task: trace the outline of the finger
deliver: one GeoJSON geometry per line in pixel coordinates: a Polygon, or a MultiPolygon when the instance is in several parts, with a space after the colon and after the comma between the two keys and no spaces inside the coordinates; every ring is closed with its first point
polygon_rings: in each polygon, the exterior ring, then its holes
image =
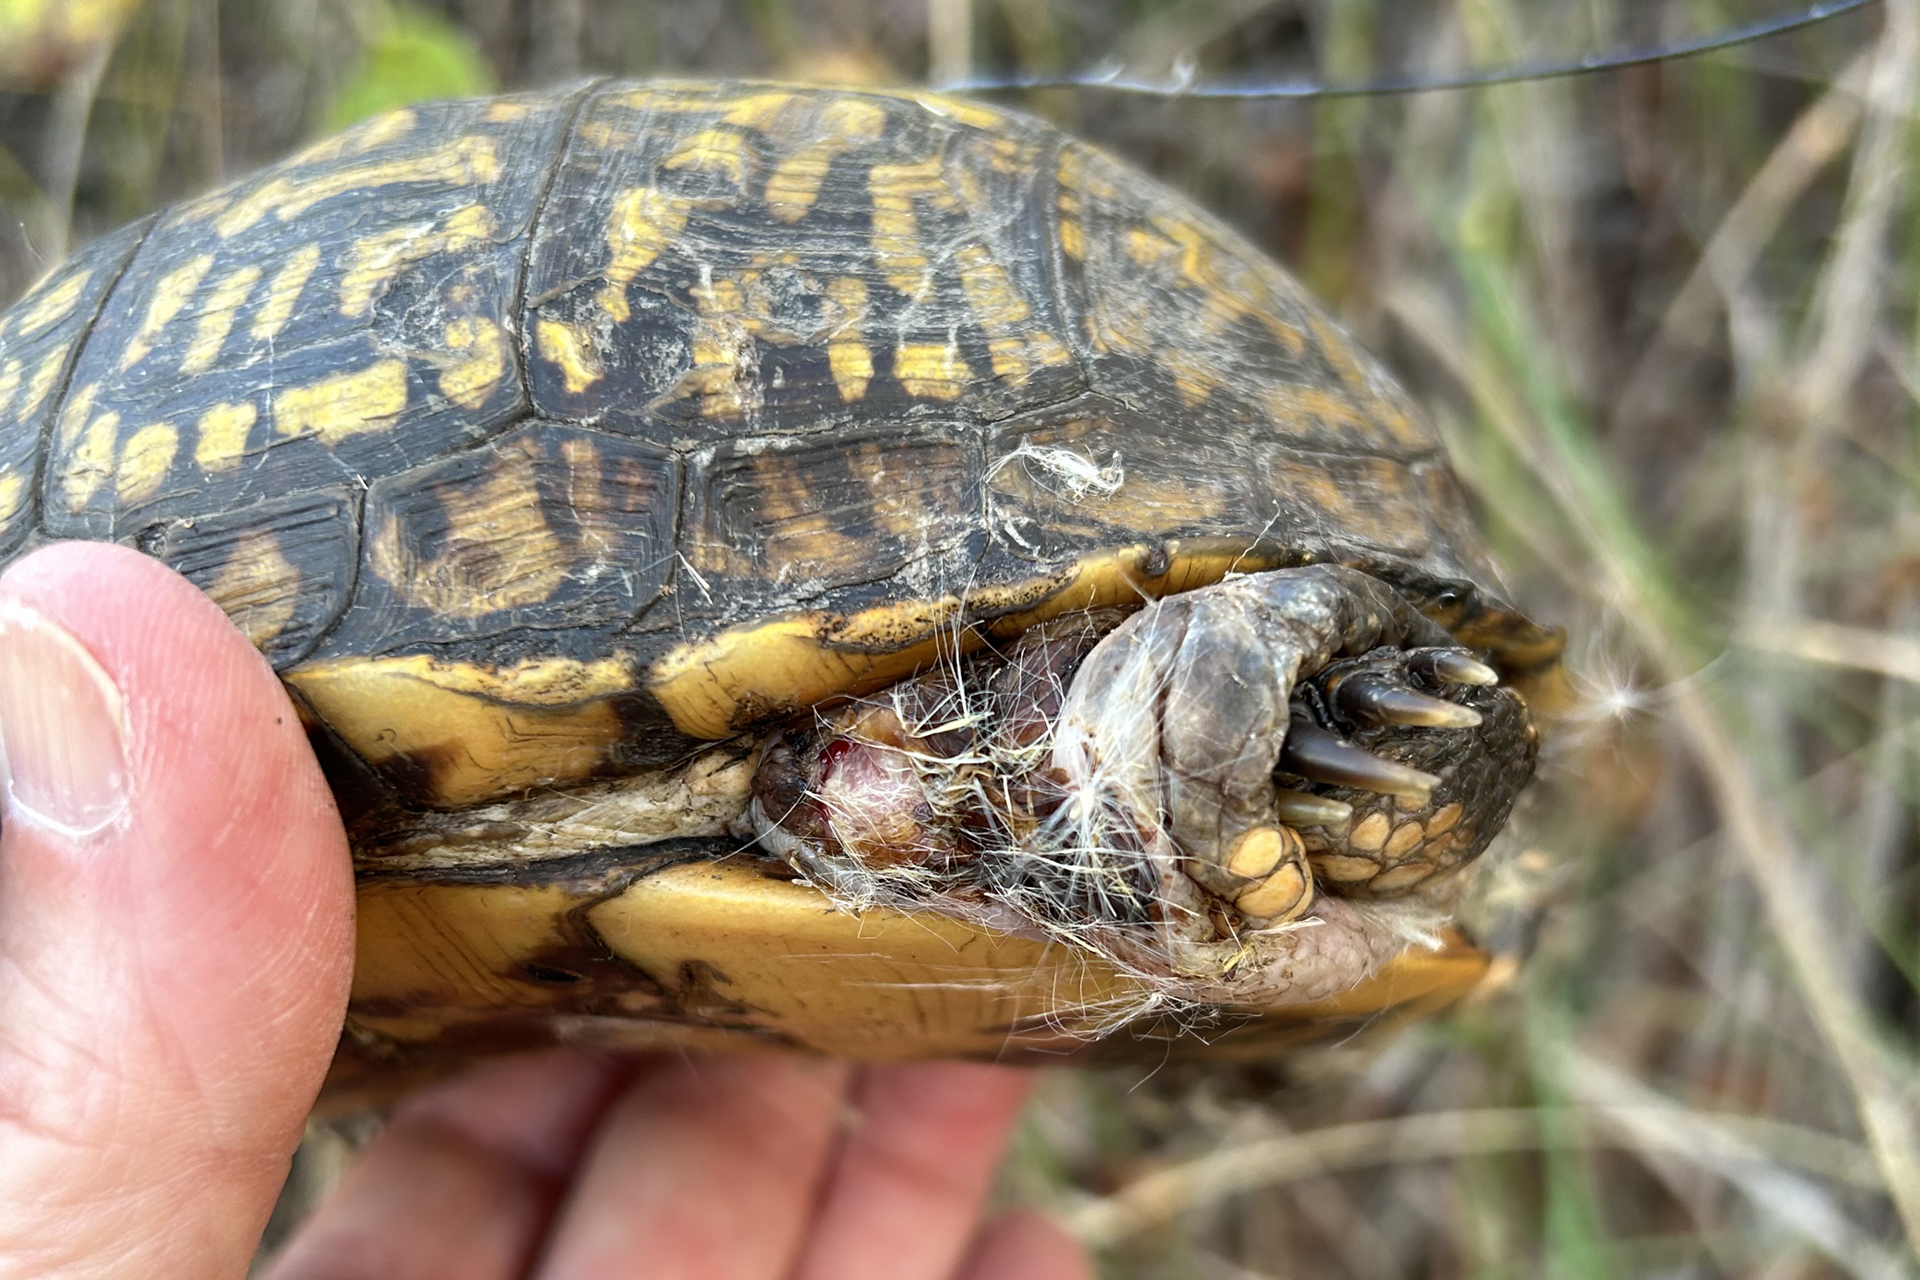
{"type": "Polygon", "coordinates": [[[545,1280],[776,1280],[789,1274],[843,1115],[848,1072],[840,1063],[780,1057],[696,1057],[661,1061],[638,1075],[610,1110],[553,1233],[549,1253],[537,1274],[545,1280]]]}
{"type": "Polygon", "coordinates": [[[0,735],[8,794],[0,846],[0,1272],[243,1276],[340,1030],[351,962],[352,882],[345,839],[329,793],[286,694],[263,659],[202,594],[158,563],[116,546],[71,544],[48,547],[14,564],[0,581],[0,735]]]}
{"type": "Polygon", "coordinates": [[[575,1050],[559,1050],[492,1063],[406,1100],[339,1186],[279,1254],[266,1273],[271,1280],[499,1280],[524,1274],[583,1146],[626,1071],[618,1060],[575,1050]]]}
{"type": "Polygon", "coordinates": [[[1031,1084],[1029,1072],[978,1064],[914,1063],[867,1068],[857,1086],[857,1121],[836,1162],[818,1219],[796,1273],[796,1280],[943,1280],[952,1274],[974,1233],[982,1204],[1009,1131],[1031,1084]]]}
{"type": "Polygon", "coordinates": [[[1020,1210],[1009,1213],[992,1224],[983,1234],[965,1269],[959,1275],[958,1280],[1092,1280],[1095,1274],[1084,1247],[1055,1223],[1034,1211],[1020,1210]]]}

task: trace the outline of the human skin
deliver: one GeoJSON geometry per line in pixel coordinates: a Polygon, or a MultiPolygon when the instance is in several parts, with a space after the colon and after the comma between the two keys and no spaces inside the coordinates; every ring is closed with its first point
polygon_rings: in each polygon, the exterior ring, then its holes
{"type": "MultiPolygon", "coordinates": [[[[353,901],[350,859],[336,810],[289,701],[266,663],[195,588],[153,560],[113,545],[57,544],[24,557],[0,577],[0,767],[7,802],[0,834],[0,1277],[245,1276],[341,1027],[352,961],[353,901]]],[[[1022,1212],[982,1223],[987,1186],[1030,1080],[1011,1069],[946,1063],[871,1067],[778,1057],[632,1059],[564,1050],[500,1061],[404,1100],[340,1186],[267,1268],[271,1280],[762,1278],[1075,1280],[1092,1275],[1081,1249],[1045,1219],[1022,1212]]]]}

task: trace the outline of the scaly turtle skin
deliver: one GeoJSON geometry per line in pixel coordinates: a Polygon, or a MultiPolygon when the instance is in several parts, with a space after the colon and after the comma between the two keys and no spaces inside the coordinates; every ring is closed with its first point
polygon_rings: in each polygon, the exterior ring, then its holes
{"type": "Polygon", "coordinates": [[[953,98],[759,84],[617,84],[404,109],[85,247],[0,318],[0,561],[50,538],[127,540],[199,583],[272,660],[303,709],[348,818],[361,874],[360,963],[338,1079],[433,1069],[471,1053],[561,1037],[643,1043],[755,1040],[882,1056],[1078,1046],[1132,1014],[1219,1001],[1266,1011],[1284,1038],[1464,988],[1481,964],[1465,941],[1407,952],[1386,904],[1413,896],[1429,934],[1444,914],[1443,884],[1490,839],[1531,769],[1533,731],[1515,689],[1552,680],[1560,641],[1505,605],[1436,438],[1399,389],[1286,274],[1188,203],[1099,152],[1032,120],[953,98]],[[952,725],[902,720],[945,699],[965,713],[952,725]],[[840,897],[852,916],[763,852],[769,847],[840,897]]]}

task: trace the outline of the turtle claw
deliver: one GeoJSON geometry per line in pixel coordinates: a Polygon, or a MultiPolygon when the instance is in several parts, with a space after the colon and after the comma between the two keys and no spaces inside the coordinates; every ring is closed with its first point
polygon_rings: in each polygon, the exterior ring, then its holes
{"type": "Polygon", "coordinates": [[[1298,827],[1325,826],[1343,826],[1352,817],[1352,807],[1345,802],[1290,789],[1277,789],[1276,794],[1276,815],[1289,826],[1298,827]]]}
{"type": "Polygon", "coordinates": [[[1347,743],[1303,717],[1295,716],[1291,721],[1279,760],[1279,768],[1313,781],[1425,800],[1439,781],[1436,776],[1380,758],[1347,743]]]}
{"type": "Polygon", "coordinates": [[[1410,656],[1410,669],[1436,681],[1473,686],[1494,686],[1500,680],[1496,670],[1464,651],[1456,649],[1432,648],[1417,651],[1410,656]]]}
{"type": "Polygon", "coordinates": [[[1422,694],[1371,674],[1358,674],[1340,682],[1334,695],[1342,708],[1350,716],[1379,725],[1459,729],[1477,727],[1482,721],[1480,714],[1470,708],[1422,694]]]}

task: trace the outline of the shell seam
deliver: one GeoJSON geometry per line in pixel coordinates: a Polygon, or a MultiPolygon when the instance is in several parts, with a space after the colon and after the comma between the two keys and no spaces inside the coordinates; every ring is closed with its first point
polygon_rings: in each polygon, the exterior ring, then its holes
{"type": "Polygon", "coordinates": [[[54,445],[54,440],[77,367],[95,337],[95,329],[136,258],[167,211],[161,210],[150,215],[134,244],[130,246],[101,295],[98,303],[81,330],[79,339],[69,356],[57,387],[48,403],[48,415],[36,455],[33,474],[32,493],[36,508],[31,528],[42,533],[46,532],[47,502],[47,476],[54,445]]]}

